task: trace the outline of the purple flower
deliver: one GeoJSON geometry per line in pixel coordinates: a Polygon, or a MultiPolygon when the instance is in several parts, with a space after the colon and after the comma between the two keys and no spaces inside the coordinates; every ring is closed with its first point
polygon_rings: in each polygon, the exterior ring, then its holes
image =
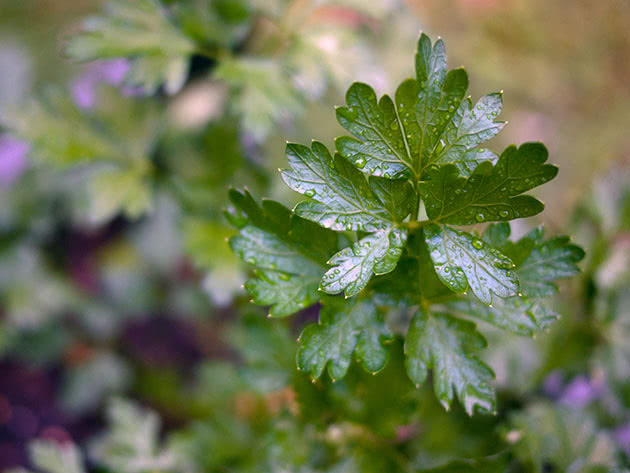
{"type": "Polygon", "coordinates": [[[613,435],[615,439],[620,446],[626,453],[626,454],[630,456],[630,422],[627,423],[619,427],[615,430],[613,435]]]}
{"type": "Polygon", "coordinates": [[[568,406],[578,408],[584,407],[601,395],[604,387],[602,380],[590,380],[584,376],[577,376],[568,384],[561,397],[560,402],[568,406]]]}
{"type": "Polygon", "coordinates": [[[545,379],[543,383],[543,392],[548,396],[553,399],[557,399],[562,393],[564,382],[564,378],[562,372],[559,370],[555,370],[548,375],[545,379]]]}
{"type": "Polygon", "coordinates": [[[0,185],[6,185],[10,184],[20,177],[28,165],[26,157],[30,147],[27,143],[8,135],[0,135],[0,185]]]}
{"type": "Polygon", "coordinates": [[[120,86],[129,70],[130,65],[128,61],[124,59],[115,59],[107,61],[98,61],[89,65],[85,72],[78,76],[71,84],[71,93],[76,104],[81,108],[88,109],[93,107],[96,103],[96,95],[97,87],[101,84],[105,84],[115,86],[120,86]]]}

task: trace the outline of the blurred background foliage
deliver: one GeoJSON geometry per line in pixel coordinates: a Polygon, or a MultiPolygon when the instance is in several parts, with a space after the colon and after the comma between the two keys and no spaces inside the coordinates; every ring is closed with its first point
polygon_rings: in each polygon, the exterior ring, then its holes
{"type": "Polygon", "coordinates": [[[422,471],[458,458],[474,458],[437,471],[618,472],[630,466],[630,181],[630,3],[625,0],[406,0],[137,0],[5,0],[0,2],[0,468],[35,468],[49,473],[96,471],[121,473],[247,471],[422,471]],[[552,233],[569,231],[587,251],[582,276],[565,284],[554,305],[563,318],[548,332],[532,340],[497,332],[484,355],[496,371],[500,414],[469,419],[460,407],[445,413],[427,388],[417,389],[407,381],[395,341],[387,369],[374,378],[354,365],[344,381],[314,383],[295,370],[295,338],[304,324],[317,316],[313,308],[288,321],[266,321],[264,310],[251,306],[241,287],[246,274],[225,243],[232,231],[223,216],[229,186],[247,186],[253,193],[289,202],[296,199],[280,181],[276,168],[285,166],[284,140],[305,142],[315,137],[328,145],[341,130],[332,113],[350,82],[360,79],[384,94],[412,72],[411,55],[420,30],[446,38],[452,66],[466,64],[474,97],[487,90],[505,90],[506,130],[491,145],[495,149],[529,140],[544,141],[560,171],[558,179],[538,193],[548,206],[541,215],[512,225],[516,237],[541,223],[552,233]]]}

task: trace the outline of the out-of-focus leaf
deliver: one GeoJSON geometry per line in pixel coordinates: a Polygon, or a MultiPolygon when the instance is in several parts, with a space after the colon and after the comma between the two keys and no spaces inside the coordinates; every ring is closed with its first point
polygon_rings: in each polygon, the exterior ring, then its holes
{"type": "Polygon", "coordinates": [[[167,11],[158,0],[110,0],[101,15],[90,18],[83,25],[82,31],[71,37],[66,47],[66,53],[70,58],[81,61],[92,61],[97,59],[126,57],[132,59],[132,67],[127,77],[129,84],[140,86],[150,94],[163,84],[167,93],[176,93],[182,86],[187,77],[189,57],[196,49],[195,43],[183,34],[172,22],[167,11]]]}

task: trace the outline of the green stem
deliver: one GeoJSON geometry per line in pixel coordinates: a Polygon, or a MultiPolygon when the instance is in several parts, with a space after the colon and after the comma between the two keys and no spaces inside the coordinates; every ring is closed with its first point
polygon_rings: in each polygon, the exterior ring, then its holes
{"type": "MultiPolygon", "coordinates": [[[[419,190],[419,181],[416,181],[414,188],[416,195],[415,203],[413,208],[411,216],[410,223],[417,222],[419,215],[419,209],[421,200],[419,190]]],[[[411,224],[410,227],[411,229],[411,224]]]]}

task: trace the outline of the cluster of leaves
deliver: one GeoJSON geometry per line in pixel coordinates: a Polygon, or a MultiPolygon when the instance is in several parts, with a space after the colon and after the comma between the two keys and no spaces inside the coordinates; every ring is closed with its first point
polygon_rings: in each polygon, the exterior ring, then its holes
{"type": "Polygon", "coordinates": [[[385,344],[393,337],[385,317],[388,307],[404,308],[408,319],[405,346],[407,373],[414,384],[422,385],[431,369],[436,395],[447,409],[456,395],[471,415],[476,408],[489,413],[496,409],[491,370],[476,355],[486,342],[469,318],[474,318],[521,335],[531,335],[547,327],[557,317],[541,300],[557,291],[553,281],[575,275],[584,252],[565,237],[545,238],[540,227],[517,241],[511,241],[508,221],[538,214],[544,207],[540,201],[523,193],[554,178],[558,168],[546,163],[549,154],[540,142],[509,147],[499,156],[479,146],[497,134],[505,124],[496,120],[502,108],[502,93],[487,94],[474,104],[466,94],[468,79],[463,68],[448,71],[443,41],[433,43],[422,33],[416,56],[416,78],[403,81],[392,100],[387,94],[378,100],[370,85],[353,83],[346,96],[347,106],[336,109],[339,123],[354,136],[337,138],[334,156],[323,144],[314,141],[311,148],[297,144],[287,144],[289,168],[281,172],[288,187],[308,197],[290,211],[277,202],[265,201],[259,208],[248,193],[230,192],[234,207],[229,216],[240,232],[230,241],[234,251],[257,270],[254,278],[245,285],[257,304],[272,305],[270,316],[284,317],[318,301],[322,303],[319,324],[307,326],[300,338],[297,366],[319,379],[326,366],[332,379],[344,377],[353,356],[371,373],[382,370],[387,360],[385,344]],[[480,235],[453,227],[496,221],[480,235]],[[426,218],[418,219],[422,202],[426,218]],[[330,295],[345,292],[345,300],[330,295]]]}

